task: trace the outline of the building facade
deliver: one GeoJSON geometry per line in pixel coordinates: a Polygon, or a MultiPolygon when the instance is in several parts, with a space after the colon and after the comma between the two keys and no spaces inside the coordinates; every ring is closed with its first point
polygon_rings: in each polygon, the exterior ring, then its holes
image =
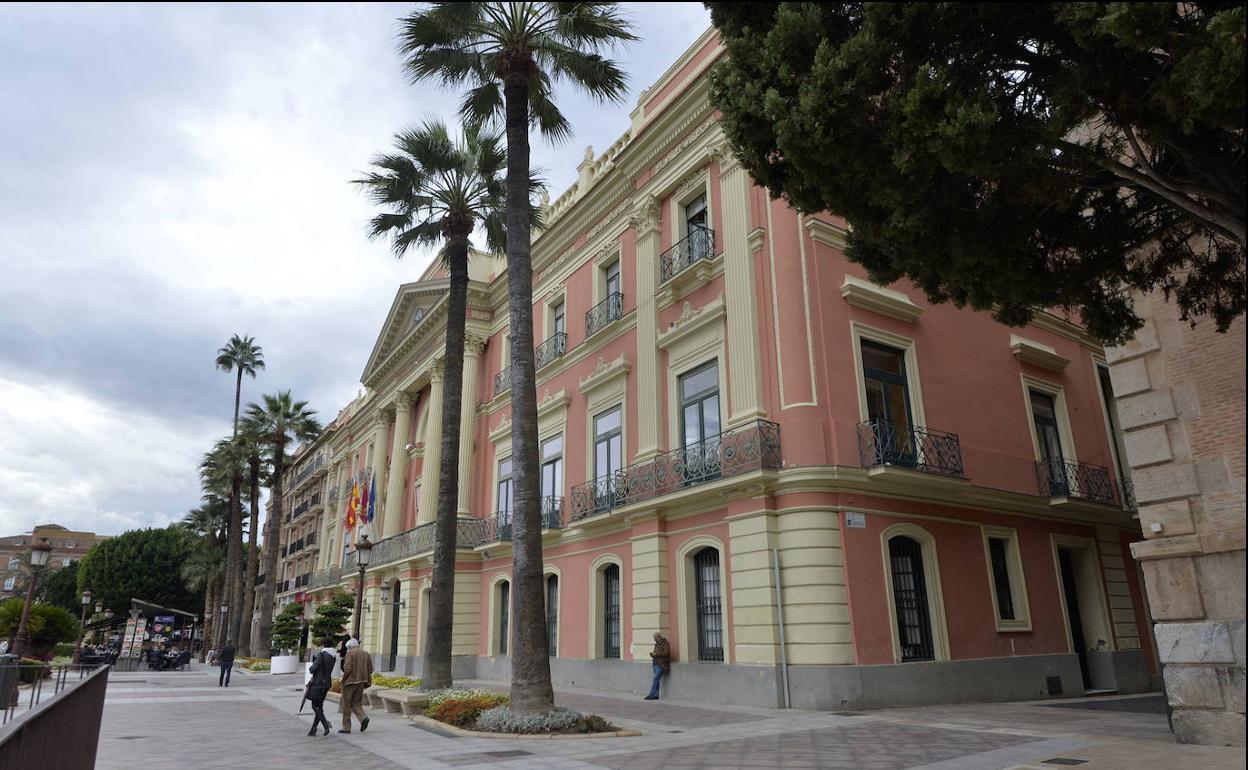
{"type": "MultiPolygon", "coordinates": [[[[928,303],[914,286],[877,287],[843,256],[845,225],[832,216],[802,216],[756,187],[730,154],[708,98],[707,70],[722,51],[710,31],[640,98],[628,131],[601,156],[587,150],[574,186],[545,208],[546,227],[532,245],[548,631],[556,683],[638,692],[647,686],[652,633],[670,638],[675,662],[667,686],[681,697],[810,708],[841,708],[1149,690],[1159,674],[1131,543],[1140,539],[1102,348],[1076,325],[1046,314],[1024,329],[1006,328],[984,315],[928,303]]],[[[363,641],[383,670],[420,671],[439,465],[446,279],[438,266],[400,288],[361,378],[368,391],[333,420],[321,498],[327,501],[317,565],[306,588],[311,606],[357,584],[343,490],[371,474],[378,490],[362,622],[363,641]]],[[[459,527],[453,644],[456,677],[508,678],[511,619],[511,435],[505,262],[474,254],[471,269],[459,465],[459,527]]]]}
{"type": "Polygon", "coordinates": [[[1136,488],[1144,540],[1131,546],[1142,569],[1153,616],[1176,738],[1181,742],[1243,745],[1245,732],[1245,320],[1240,317],[1225,334],[1217,334],[1207,322],[1194,328],[1180,318],[1176,307],[1159,294],[1137,298],[1136,309],[1147,322],[1130,344],[1107,350],[1120,422],[1136,488]]]}
{"type": "Polygon", "coordinates": [[[0,601],[18,596],[24,596],[30,576],[29,557],[31,546],[42,538],[46,538],[52,549],[47,565],[47,569],[59,569],[81,559],[94,544],[109,537],[88,532],[73,531],[56,524],[37,525],[31,533],[0,538],[0,601]]]}

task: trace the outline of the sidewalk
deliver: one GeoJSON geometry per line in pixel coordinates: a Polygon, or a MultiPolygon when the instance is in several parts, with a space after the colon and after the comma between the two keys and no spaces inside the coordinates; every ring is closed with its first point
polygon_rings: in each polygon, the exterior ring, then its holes
{"type": "MultiPolygon", "coordinates": [[[[1092,710],[1082,700],[958,706],[837,713],[776,710],[671,700],[646,702],[637,696],[560,688],[556,698],[558,704],[602,715],[619,726],[643,731],[642,737],[548,740],[454,737],[421,727],[399,715],[372,710],[369,731],[309,738],[310,706],[297,715],[302,692],[302,675],[235,674],[231,688],[217,688],[215,669],[157,674],[120,674],[110,681],[97,768],[129,768],[159,752],[186,758],[197,768],[246,768],[260,766],[364,770],[400,768],[551,768],[555,770],[706,770],[712,768],[758,768],[872,770],[1039,770],[1065,764],[1093,770],[1136,770],[1143,763],[1171,768],[1242,768],[1243,750],[1176,746],[1149,696],[1097,699],[1092,710]]],[[[464,680],[461,685],[504,689],[506,683],[464,680]]],[[[335,731],[341,722],[335,702],[325,703],[335,731]]]]}

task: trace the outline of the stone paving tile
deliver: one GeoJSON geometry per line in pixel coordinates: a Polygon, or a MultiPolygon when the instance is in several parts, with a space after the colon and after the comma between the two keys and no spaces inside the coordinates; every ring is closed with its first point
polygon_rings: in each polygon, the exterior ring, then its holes
{"type": "MultiPolygon", "coordinates": [[[[767,719],[763,715],[671,704],[664,701],[645,701],[639,696],[629,698],[593,695],[577,692],[557,691],[555,700],[558,706],[568,707],[584,713],[593,713],[625,720],[686,728],[711,727],[767,719]]],[[[495,685],[489,689],[506,690],[495,685]]]]}
{"type": "Polygon", "coordinates": [[[899,724],[871,723],[707,743],[674,749],[663,749],[590,758],[585,761],[616,770],[708,770],[712,768],[777,768],[847,770],[896,770],[1030,742],[1026,738],[923,728],[899,724]]]}

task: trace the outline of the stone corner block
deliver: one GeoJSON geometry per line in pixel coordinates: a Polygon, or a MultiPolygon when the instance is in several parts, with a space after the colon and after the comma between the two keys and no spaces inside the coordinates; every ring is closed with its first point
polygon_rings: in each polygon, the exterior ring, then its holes
{"type": "Polygon", "coordinates": [[[1120,424],[1124,432],[1145,426],[1168,422],[1174,420],[1177,414],[1172,396],[1169,390],[1155,390],[1123,398],[1117,401],[1120,424]]]}
{"type": "Polygon", "coordinates": [[[1148,318],[1144,324],[1126,344],[1119,346],[1112,346],[1105,349],[1107,363],[1111,365],[1137,357],[1159,349],[1160,345],[1156,328],[1152,320],[1148,318]]]}
{"type": "Polygon", "coordinates": [[[1208,621],[1196,623],[1157,623],[1155,629],[1160,661],[1165,664],[1232,664],[1235,660],[1230,623],[1223,621],[1208,621]]]}
{"type": "Polygon", "coordinates": [[[1245,746],[1245,715],[1229,711],[1219,711],[1184,709],[1178,709],[1173,712],[1173,729],[1177,743],[1225,746],[1245,746]]]}

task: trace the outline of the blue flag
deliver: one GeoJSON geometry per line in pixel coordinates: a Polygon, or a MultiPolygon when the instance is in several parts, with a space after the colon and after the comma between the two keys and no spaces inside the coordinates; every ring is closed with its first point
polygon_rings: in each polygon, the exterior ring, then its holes
{"type": "Polygon", "coordinates": [[[366,521],[370,523],[373,521],[375,512],[376,487],[375,480],[375,474],[373,474],[370,483],[369,497],[367,509],[367,516],[366,521]]]}

